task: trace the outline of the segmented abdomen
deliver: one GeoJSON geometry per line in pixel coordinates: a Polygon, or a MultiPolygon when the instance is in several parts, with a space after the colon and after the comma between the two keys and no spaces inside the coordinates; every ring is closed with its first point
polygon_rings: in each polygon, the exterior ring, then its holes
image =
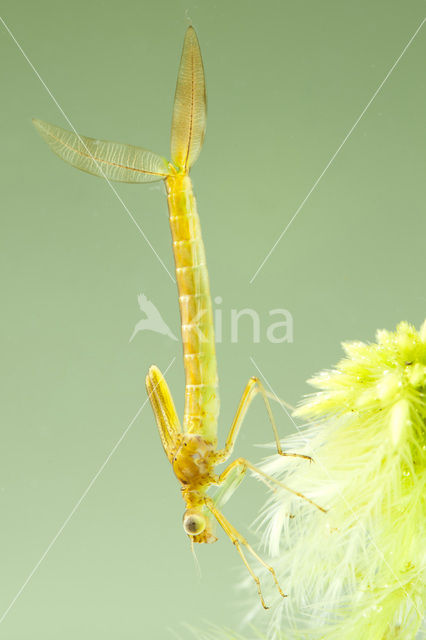
{"type": "Polygon", "coordinates": [[[186,379],[185,394],[184,429],[187,433],[198,433],[210,442],[216,442],[217,432],[217,420],[219,409],[217,370],[212,309],[207,268],[198,214],[189,176],[177,176],[166,178],[170,225],[172,234],[179,299],[186,379]]]}

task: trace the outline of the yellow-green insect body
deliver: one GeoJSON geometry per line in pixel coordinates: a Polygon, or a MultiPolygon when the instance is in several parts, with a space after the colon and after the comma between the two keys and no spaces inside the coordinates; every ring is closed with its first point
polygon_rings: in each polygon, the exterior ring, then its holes
{"type": "Polygon", "coordinates": [[[186,173],[182,173],[166,178],[166,184],[170,225],[172,234],[180,308],[182,337],[186,378],[183,429],[185,433],[202,435],[209,443],[217,444],[217,422],[219,410],[217,369],[211,299],[204,247],[201,235],[200,223],[190,178],[186,173]]]}
{"type": "Polygon", "coordinates": [[[184,529],[192,542],[205,543],[214,542],[213,519],[217,521],[230,538],[255,582],[262,605],[266,608],[259,582],[244,554],[243,547],[270,571],[280,594],[284,596],[273,569],[263,561],[245,539],[228,521],[220,511],[218,505],[206,492],[211,485],[226,486],[236,475],[241,478],[249,468],[271,487],[271,483],[292,492],[322,510],[308,498],[270,477],[243,458],[236,459],[217,475],[215,467],[229,458],[250,403],[257,393],[261,393],[271,422],[279,455],[306,458],[310,457],[282,451],[268,399],[268,395],[258,378],[251,378],[244,391],[223,448],[217,450],[217,424],[219,412],[218,383],[212,308],[205,254],[198,215],[189,172],[200,152],[204,138],[206,119],[206,97],[203,64],[197,37],[193,28],[189,27],[186,32],[179,70],[174,103],[171,138],[171,163],[157,154],[131,145],[88,138],[35,119],[35,126],[55,153],[78,169],[109,180],[137,183],[165,180],[178,288],[186,381],[184,414],[182,429],[167,382],[154,364],[146,375],[146,386],[164,449],[179,482],[186,507],[183,520],[184,529]]]}

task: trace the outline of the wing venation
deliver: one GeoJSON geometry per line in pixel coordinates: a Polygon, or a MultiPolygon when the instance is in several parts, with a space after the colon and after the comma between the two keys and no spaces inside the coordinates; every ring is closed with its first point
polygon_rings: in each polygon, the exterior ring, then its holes
{"type": "Polygon", "coordinates": [[[167,160],[153,152],[131,145],[106,141],[78,135],[63,128],[36,119],[32,120],[36,128],[48,144],[54,153],[73,166],[88,173],[114,181],[133,183],[140,183],[156,181],[166,178],[170,173],[167,160]]]}
{"type": "Polygon", "coordinates": [[[171,141],[171,158],[176,166],[187,171],[194,164],[201,150],[205,133],[206,123],[206,96],[203,64],[198,40],[194,28],[190,26],[186,32],[178,75],[173,111],[171,141]]]}

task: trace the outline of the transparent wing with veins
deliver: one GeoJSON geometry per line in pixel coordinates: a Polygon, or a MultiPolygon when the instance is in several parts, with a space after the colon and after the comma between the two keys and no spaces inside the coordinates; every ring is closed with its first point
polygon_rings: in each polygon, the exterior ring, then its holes
{"type": "Polygon", "coordinates": [[[65,161],[77,168],[93,175],[115,181],[130,183],[144,183],[162,180],[170,174],[169,164],[166,159],[150,151],[132,145],[101,140],[79,135],[55,125],[49,124],[34,118],[33,123],[38,131],[48,144],[53,152],[65,161]]]}
{"type": "Polygon", "coordinates": [[[194,28],[190,26],[186,31],[178,74],[173,111],[171,137],[171,158],[176,167],[188,171],[195,162],[201,150],[204,138],[206,125],[206,96],[204,72],[200,48],[194,28]]]}

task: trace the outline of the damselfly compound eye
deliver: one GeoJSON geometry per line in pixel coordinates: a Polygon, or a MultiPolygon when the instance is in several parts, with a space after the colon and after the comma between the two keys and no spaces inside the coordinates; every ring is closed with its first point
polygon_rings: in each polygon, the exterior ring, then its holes
{"type": "Polygon", "coordinates": [[[185,532],[189,535],[197,535],[203,532],[206,526],[206,520],[200,513],[188,511],[184,513],[183,524],[185,532]]]}

